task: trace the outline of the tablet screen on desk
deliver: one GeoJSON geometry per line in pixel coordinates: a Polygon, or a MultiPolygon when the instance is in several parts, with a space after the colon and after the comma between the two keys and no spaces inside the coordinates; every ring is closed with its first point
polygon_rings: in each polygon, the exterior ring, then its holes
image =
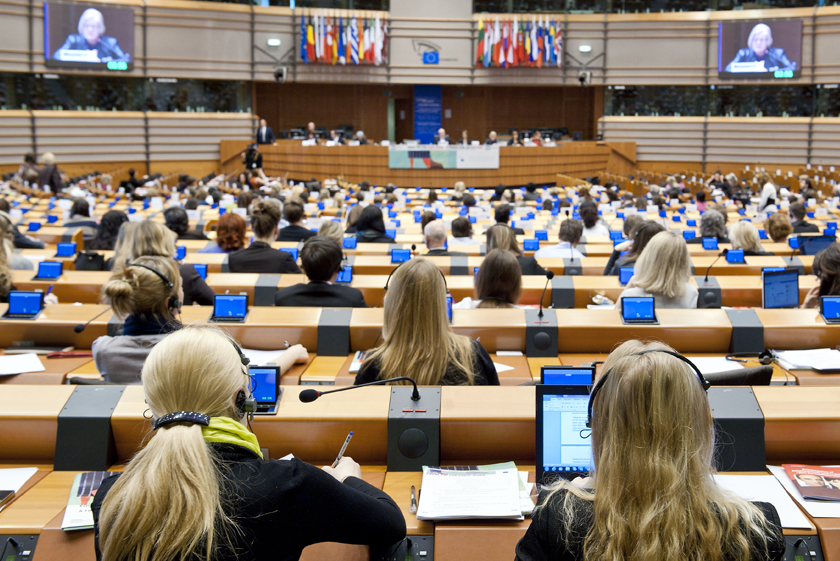
{"type": "Polygon", "coordinates": [[[176,249],[176,260],[180,261],[184,259],[186,255],[186,247],[184,246],[177,246],[176,249]]]}
{"type": "Polygon", "coordinates": [[[410,249],[392,249],[391,252],[391,263],[401,263],[405,262],[409,260],[411,256],[410,249]]]}
{"type": "Polygon", "coordinates": [[[385,231],[385,235],[393,239],[396,237],[396,229],[386,229],[385,231]]]}
{"type": "Polygon", "coordinates": [[[799,247],[799,238],[797,237],[792,237],[788,239],[788,244],[791,249],[798,249],[799,247]]]}
{"type": "Polygon", "coordinates": [[[214,317],[219,318],[245,318],[247,311],[247,295],[220,295],[216,294],[214,298],[214,317]]]}
{"type": "Polygon", "coordinates": [[[537,240],[546,241],[548,240],[548,232],[545,230],[535,230],[534,234],[537,240]]]}
{"type": "Polygon", "coordinates": [[[43,261],[39,263],[37,278],[42,279],[57,279],[62,275],[63,267],[63,262],[43,261]]]}
{"type": "Polygon", "coordinates": [[[257,402],[262,403],[273,403],[277,401],[277,381],[278,367],[264,366],[248,366],[248,374],[252,377],[254,386],[253,395],[257,402]]]}
{"type": "Polygon", "coordinates": [[[610,230],[609,233],[610,240],[613,241],[622,239],[624,233],[620,230],[610,230]]]}
{"type": "Polygon", "coordinates": [[[834,323],[840,323],[840,297],[834,296],[823,296],[821,299],[821,314],[827,322],[834,323]]]}
{"type": "Polygon", "coordinates": [[[348,283],[348,284],[352,282],[353,270],[352,266],[347,265],[342,268],[344,269],[340,271],[337,277],[336,282],[341,283],[348,283]]]}
{"type": "Polygon", "coordinates": [[[537,423],[537,483],[544,483],[561,477],[570,479],[578,475],[584,475],[590,470],[592,459],[590,431],[586,426],[589,392],[587,385],[574,386],[539,385],[537,389],[536,419],[537,423]]]}
{"type": "Polygon", "coordinates": [[[539,250],[539,239],[524,239],[524,251],[535,251],[539,250]]]}
{"type": "Polygon", "coordinates": [[[590,386],[593,384],[595,369],[594,367],[578,367],[556,366],[546,366],[541,368],[541,383],[548,385],[579,385],[590,386]]]}
{"type": "Polygon", "coordinates": [[[206,280],[207,272],[207,264],[193,264],[194,269],[195,268],[202,280],[206,280]]]}
{"type": "Polygon", "coordinates": [[[76,243],[58,243],[57,248],[56,257],[71,257],[75,255],[76,251],[76,243]]]}
{"type": "Polygon", "coordinates": [[[279,248],[280,251],[283,251],[288,253],[291,254],[294,260],[297,261],[298,257],[298,249],[296,248],[279,248]]]}
{"type": "Polygon", "coordinates": [[[745,263],[745,253],[743,249],[730,249],[727,253],[726,258],[726,262],[734,264],[741,264],[745,263]]]}
{"type": "Polygon", "coordinates": [[[696,237],[696,232],[692,230],[684,230],[682,233],[684,239],[687,240],[692,239],[696,237]]]}
{"type": "Polygon", "coordinates": [[[769,309],[776,308],[795,308],[799,307],[799,275],[797,270],[784,270],[773,272],[762,272],[762,292],[763,308],[769,309]]]}
{"type": "Polygon", "coordinates": [[[625,322],[644,322],[655,321],[655,306],[653,297],[624,297],[621,299],[622,311],[622,317],[625,322]]]}
{"type": "Polygon", "coordinates": [[[634,275],[634,267],[621,267],[619,270],[619,281],[622,286],[626,285],[634,275]]]}
{"type": "Polygon", "coordinates": [[[357,238],[355,237],[347,237],[343,238],[343,248],[348,249],[355,249],[357,246],[357,238]]]}
{"type": "Polygon", "coordinates": [[[829,247],[833,243],[835,242],[835,235],[824,235],[822,236],[799,236],[799,250],[802,255],[815,255],[820,251],[829,247]]]}
{"type": "Polygon", "coordinates": [[[10,291],[8,298],[9,305],[7,315],[35,316],[43,309],[43,300],[44,294],[41,292],[10,291]]]}
{"type": "Polygon", "coordinates": [[[703,238],[702,243],[703,249],[708,250],[718,250],[718,242],[717,238],[703,238]]]}

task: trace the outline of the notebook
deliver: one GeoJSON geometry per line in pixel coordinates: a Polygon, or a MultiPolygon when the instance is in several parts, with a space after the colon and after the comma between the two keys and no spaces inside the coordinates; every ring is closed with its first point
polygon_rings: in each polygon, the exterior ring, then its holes
{"type": "Polygon", "coordinates": [[[559,478],[568,479],[588,475],[592,461],[591,432],[586,426],[589,395],[589,387],[585,385],[538,385],[536,389],[536,483],[546,485],[559,478]]]}

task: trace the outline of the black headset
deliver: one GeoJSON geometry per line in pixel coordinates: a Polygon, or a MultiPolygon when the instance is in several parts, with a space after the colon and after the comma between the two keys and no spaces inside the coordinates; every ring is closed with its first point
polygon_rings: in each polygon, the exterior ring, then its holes
{"type": "MultiPolygon", "coordinates": [[[[140,267],[149,270],[158,276],[170,290],[174,290],[175,284],[171,281],[162,273],[158,270],[144,264],[136,263],[126,263],[126,267],[140,267]]],[[[177,294],[173,294],[170,299],[168,306],[169,310],[179,310],[182,306],[182,302],[178,299],[177,294]]]]}
{"type": "Polygon", "coordinates": [[[769,350],[765,350],[757,354],[747,352],[733,353],[727,354],[725,358],[731,361],[737,361],[737,358],[757,358],[761,365],[769,365],[773,363],[776,358],[775,354],[769,350]]]}
{"type": "MultiPolygon", "coordinates": [[[[635,353],[630,356],[641,356],[649,353],[658,352],[667,354],[679,359],[689,365],[696,375],[705,393],[707,393],[711,385],[709,381],[705,379],[699,369],[694,363],[684,356],[676,352],[663,349],[652,349],[635,353]]],[[[605,383],[606,379],[613,370],[612,368],[601,376],[593,388],[588,403],[586,427],[592,429],[592,423],[594,399],[605,383]]]]}
{"type": "MultiPolygon", "coordinates": [[[[237,415],[237,419],[240,419],[247,414],[249,414],[249,421],[253,419],[253,414],[257,408],[256,400],[253,396],[253,391],[257,388],[254,386],[251,390],[252,395],[249,397],[244,390],[240,390],[237,394],[235,402],[235,410],[237,415]]],[[[244,374],[253,380],[247,370],[250,360],[243,352],[240,347],[233,339],[228,337],[228,339],[235,349],[239,356],[244,369],[244,374]]]]}
{"type": "MultiPolygon", "coordinates": [[[[401,266],[406,263],[401,263],[392,270],[387,279],[384,288],[385,292],[387,292],[390,280],[393,275],[401,266]]],[[[449,294],[448,287],[446,282],[446,278],[442,271],[438,268],[443,280],[445,288],[447,294],[449,294]]]]}

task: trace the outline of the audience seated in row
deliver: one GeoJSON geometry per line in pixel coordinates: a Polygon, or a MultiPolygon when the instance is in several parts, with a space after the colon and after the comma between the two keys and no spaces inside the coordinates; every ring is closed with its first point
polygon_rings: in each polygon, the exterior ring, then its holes
{"type": "Polygon", "coordinates": [[[302,272],[290,253],[273,249],[270,244],[277,238],[279,230],[278,225],[282,216],[282,210],[279,201],[271,198],[265,198],[253,204],[251,216],[251,227],[254,233],[254,240],[248,247],[229,254],[228,263],[230,272],[277,274],[298,274],[302,272]]]}
{"type": "Polygon", "coordinates": [[[198,253],[229,253],[245,248],[247,241],[247,224],[244,218],[237,213],[227,212],[220,217],[217,226],[216,235],[216,239],[205,247],[198,250],[198,253]]]}
{"type": "Polygon", "coordinates": [[[298,201],[292,201],[285,204],[284,211],[289,225],[281,229],[276,241],[297,242],[304,241],[313,237],[317,234],[303,226],[304,218],[304,207],[298,201]]]}
{"type": "Polygon", "coordinates": [[[535,258],[581,258],[586,257],[575,248],[579,243],[584,229],[582,221],[572,219],[567,219],[562,222],[559,231],[558,236],[560,241],[557,245],[550,247],[543,247],[536,251],[535,258]]]}
{"type": "Polygon", "coordinates": [[[359,243],[385,243],[394,244],[397,242],[393,238],[386,235],[383,215],[381,209],[373,205],[363,208],[356,226],[356,237],[359,243]]]}
{"type": "Polygon", "coordinates": [[[430,257],[435,256],[467,257],[467,254],[462,252],[450,252],[447,248],[447,235],[444,223],[440,220],[433,220],[426,225],[424,229],[424,240],[428,250],[426,255],[430,257]]]}
{"type": "Polygon", "coordinates": [[[97,235],[92,239],[85,242],[85,250],[103,250],[110,251],[114,250],[121,226],[128,222],[128,217],[124,212],[113,210],[106,212],[101,218],[97,235]]]}
{"type": "Polygon", "coordinates": [[[727,233],[726,222],[727,221],[726,214],[712,208],[706,211],[702,214],[699,228],[699,235],[686,241],[690,244],[697,244],[702,243],[703,238],[716,238],[720,244],[730,243],[727,233]]]}
{"type": "MultiPolygon", "coordinates": [[[[19,230],[17,226],[13,224],[13,245],[15,248],[26,249],[43,249],[46,245],[45,243],[35,238],[22,234],[19,230]]],[[[0,212],[4,212],[8,215],[10,211],[10,205],[7,199],[3,198],[0,198],[0,212]]]]}
{"type": "Polygon", "coordinates": [[[646,222],[641,222],[631,233],[631,240],[624,242],[615,248],[614,255],[617,251],[628,251],[624,256],[619,255],[607,275],[618,276],[622,267],[633,267],[652,238],[659,233],[666,230],[660,223],[652,221],[646,222]]]}
{"type": "Polygon", "coordinates": [[[743,249],[746,256],[771,256],[775,253],[764,251],[763,246],[761,245],[759,232],[755,225],[747,221],[740,221],[730,227],[729,231],[732,249],[743,249]]]}
{"type": "Polygon", "coordinates": [[[653,236],[644,249],[635,264],[634,274],[619,298],[629,297],[653,296],[656,308],[697,308],[698,291],[695,285],[690,282],[691,274],[691,265],[687,245],[681,236],[671,231],[662,231],[653,236]]]}
{"type": "Polygon", "coordinates": [[[520,266],[522,275],[544,275],[548,272],[539,265],[534,256],[525,256],[521,250],[517,241],[514,231],[508,226],[498,222],[486,230],[486,249],[488,253],[498,248],[510,252],[517,260],[520,266]]]}
{"type": "Polygon", "coordinates": [[[98,234],[98,224],[90,216],[90,206],[86,199],[77,197],[73,199],[72,206],[70,210],[70,215],[69,219],[64,221],[64,228],[81,228],[84,239],[92,239],[98,234]]]}
{"type": "Polygon", "coordinates": [[[164,213],[166,226],[176,234],[178,240],[208,240],[207,236],[201,231],[189,228],[189,219],[185,210],[179,207],[170,207],[164,213]]]}
{"type": "Polygon", "coordinates": [[[475,276],[475,299],[468,297],[453,306],[454,309],[492,308],[516,308],[522,293],[522,275],[520,265],[512,252],[501,249],[494,249],[487,254],[475,276]]]}

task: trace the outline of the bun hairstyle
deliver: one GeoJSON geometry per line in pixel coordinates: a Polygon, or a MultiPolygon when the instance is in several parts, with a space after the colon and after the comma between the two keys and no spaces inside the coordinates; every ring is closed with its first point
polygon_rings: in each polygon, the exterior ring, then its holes
{"type": "Polygon", "coordinates": [[[282,217],[282,207],[279,202],[274,199],[266,198],[254,203],[251,214],[251,225],[256,237],[261,238],[267,238],[273,236],[274,231],[282,217]]]}
{"type": "Polygon", "coordinates": [[[175,321],[172,308],[178,308],[178,293],[181,286],[181,279],[178,266],[172,258],[156,256],[141,256],[130,263],[143,266],[124,266],[109,279],[102,287],[103,302],[109,305],[118,316],[123,318],[132,315],[156,316],[167,322],[175,321]],[[165,283],[159,275],[144,267],[149,267],[162,274],[169,281],[165,283]]]}

